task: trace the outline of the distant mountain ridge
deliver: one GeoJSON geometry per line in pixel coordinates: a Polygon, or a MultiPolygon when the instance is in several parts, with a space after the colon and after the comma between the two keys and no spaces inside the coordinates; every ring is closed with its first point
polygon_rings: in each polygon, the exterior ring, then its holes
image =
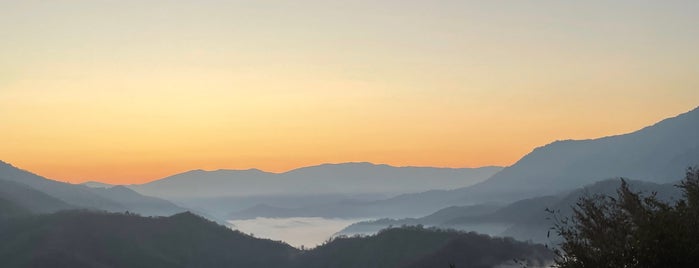
{"type": "MultiPolygon", "coordinates": [[[[349,235],[356,234],[370,234],[391,226],[400,226],[404,225],[413,226],[418,225],[433,226],[441,228],[453,228],[499,236],[509,236],[523,241],[532,240],[538,242],[549,242],[547,238],[547,231],[554,223],[548,219],[552,216],[545,209],[557,210],[561,216],[571,216],[572,208],[581,196],[598,194],[608,196],[616,196],[616,191],[621,183],[621,179],[608,179],[585,186],[563,194],[546,196],[541,196],[519,200],[505,206],[477,205],[444,208],[424,217],[401,219],[382,219],[355,223],[342,230],[339,234],[349,235]]],[[[641,192],[643,197],[655,193],[660,200],[671,202],[680,198],[682,194],[676,183],[658,184],[650,182],[627,180],[631,191],[641,192]]]]}
{"type": "MultiPolygon", "coordinates": [[[[451,190],[433,190],[416,193],[407,193],[383,200],[355,204],[349,208],[344,204],[324,204],[323,208],[318,210],[317,216],[339,214],[344,208],[357,217],[383,215],[387,217],[420,217],[445,207],[470,205],[490,202],[507,203],[527,198],[548,195],[554,195],[602,180],[621,177],[658,183],[666,183],[675,181],[684,176],[683,172],[687,167],[699,165],[699,107],[690,111],[665,120],[631,133],[595,139],[558,141],[535,149],[513,165],[503,169],[484,181],[469,186],[451,190]]],[[[255,217],[250,211],[246,211],[246,217],[255,217]]],[[[295,211],[304,211],[301,207],[295,211]]],[[[268,214],[271,210],[263,211],[268,214]]]]}
{"type": "Polygon", "coordinates": [[[0,179],[0,220],[29,215],[33,213],[50,213],[62,210],[71,209],[75,209],[75,207],[68,204],[59,199],[53,197],[44,193],[22,184],[10,181],[0,179]]]}
{"type": "MultiPolygon", "coordinates": [[[[284,215],[291,216],[301,213],[305,216],[323,216],[344,217],[348,214],[359,217],[383,215],[387,217],[419,217],[445,207],[494,202],[505,203],[538,196],[554,195],[605,179],[621,177],[664,184],[679,178],[686,167],[699,164],[699,107],[690,111],[627,134],[605,137],[597,139],[557,141],[535,149],[513,165],[505,168],[489,167],[470,169],[453,169],[406,167],[401,168],[367,163],[330,164],[298,169],[283,173],[270,173],[254,169],[246,170],[190,171],[145,184],[127,186],[139,193],[181,202],[200,198],[190,206],[198,209],[216,206],[216,211],[207,211],[219,216],[237,214],[247,217],[284,215]],[[338,197],[326,197],[319,203],[293,203],[295,196],[306,197],[334,192],[338,197]],[[355,194],[400,194],[389,198],[378,199],[342,199],[355,194]],[[236,207],[225,197],[258,198],[242,207],[236,207]],[[278,200],[289,200],[288,204],[279,204],[278,200]],[[455,187],[459,184],[472,184],[465,187],[455,187]],[[274,204],[265,200],[277,200],[274,204]]],[[[86,199],[108,210],[123,210],[124,206],[118,202],[95,195],[93,190],[67,188],[57,182],[48,183],[30,177],[23,179],[33,187],[55,196],[67,191],[74,193],[61,198],[69,204],[81,204],[86,199]]]]}
{"type": "Polygon", "coordinates": [[[221,170],[211,171],[195,170],[182,173],[141,185],[129,185],[129,187],[143,194],[165,198],[210,197],[270,195],[337,194],[357,194],[390,193],[394,194],[423,191],[427,189],[453,189],[473,184],[484,180],[501,170],[501,167],[460,168],[398,167],[361,162],[361,163],[326,164],[302,168],[282,173],[269,173],[257,169],[241,170],[221,170]]]}
{"type": "Polygon", "coordinates": [[[452,205],[464,205],[488,202],[510,202],[531,197],[555,194],[606,179],[622,177],[659,183],[672,182],[684,176],[683,172],[687,167],[699,165],[699,106],[691,111],[661,121],[653,125],[631,133],[595,139],[559,141],[535,149],[513,165],[505,168],[485,181],[470,186],[452,190],[442,190],[402,195],[371,205],[381,207],[388,210],[409,206],[414,207],[417,215],[452,205]]]}
{"type": "Polygon", "coordinates": [[[120,212],[128,211],[146,215],[172,215],[186,210],[168,201],[152,197],[147,197],[125,187],[97,188],[92,188],[81,185],[70,184],[51,180],[13,166],[0,160],[0,198],[7,199],[33,213],[48,213],[66,209],[74,209],[78,208],[120,212]]]}
{"type": "Polygon", "coordinates": [[[114,186],[115,185],[100,182],[96,181],[87,181],[80,184],[91,188],[109,188],[114,186]]]}
{"type": "Polygon", "coordinates": [[[683,177],[685,168],[699,164],[699,107],[690,111],[665,120],[631,133],[595,139],[558,141],[535,149],[513,165],[502,170],[487,180],[463,189],[462,197],[469,200],[469,195],[476,195],[480,192],[499,198],[505,196],[519,198],[553,193],[578,187],[604,179],[622,177],[651,182],[662,183],[671,182],[683,177]]]}

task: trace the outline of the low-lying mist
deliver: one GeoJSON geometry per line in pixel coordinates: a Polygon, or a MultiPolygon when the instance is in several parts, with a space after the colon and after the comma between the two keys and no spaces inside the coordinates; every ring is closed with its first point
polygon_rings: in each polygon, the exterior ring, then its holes
{"type": "Polygon", "coordinates": [[[260,218],[241,220],[232,220],[228,222],[233,224],[235,229],[245,233],[251,234],[257,237],[283,241],[297,248],[312,248],[322,243],[332,237],[338,232],[352,224],[367,219],[348,219],[312,217],[294,217],[290,218],[260,218]]]}

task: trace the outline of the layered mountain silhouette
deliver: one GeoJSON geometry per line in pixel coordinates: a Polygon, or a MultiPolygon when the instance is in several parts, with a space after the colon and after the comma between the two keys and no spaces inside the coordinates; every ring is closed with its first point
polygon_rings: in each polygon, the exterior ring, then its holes
{"type": "Polygon", "coordinates": [[[0,266],[5,267],[283,267],[298,250],[281,242],[255,238],[216,224],[189,212],[182,213],[167,217],[143,217],[132,214],[119,214],[89,211],[64,211],[53,214],[42,215],[19,218],[0,223],[0,266]]]}
{"type": "MultiPolygon", "coordinates": [[[[223,217],[241,218],[307,216],[338,217],[374,217],[378,216],[413,217],[427,214],[444,207],[492,202],[506,203],[530,197],[555,194],[601,180],[618,177],[661,183],[670,181],[678,177],[682,169],[699,163],[699,112],[699,108],[666,120],[632,133],[595,139],[558,141],[535,149],[509,168],[489,167],[470,169],[454,169],[411,167],[395,167],[362,163],[329,164],[298,169],[283,173],[270,173],[255,169],[245,170],[190,171],[145,184],[127,186],[140,193],[167,199],[223,217]]],[[[88,183],[96,189],[104,186],[97,183],[88,183]]]]}
{"type": "MultiPolygon", "coordinates": [[[[397,167],[367,163],[345,163],[341,164],[327,164],[297,169],[283,173],[270,173],[255,169],[245,170],[190,171],[141,185],[126,186],[142,194],[167,199],[190,208],[194,208],[219,218],[242,218],[263,216],[282,217],[286,215],[300,215],[307,214],[311,216],[323,215],[337,217],[353,217],[366,215],[361,209],[355,212],[350,211],[359,204],[384,199],[403,193],[423,191],[427,189],[452,189],[482,181],[499,171],[501,167],[461,168],[397,167]],[[288,211],[296,208],[303,208],[296,211],[288,211]],[[343,207],[333,207],[332,203],[343,207]]],[[[383,215],[384,211],[377,211],[378,215],[383,215]]]]}
{"type": "Polygon", "coordinates": [[[253,170],[190,171],[143,185],[117,186],[88,183],[90,187],[53,181],[0,161],[0,264],[9,267],[54,266],[89,267],[101,266],[196,267],[426,267],[452,262],[472,267],[488,267],[511,264],[510,259],[526,258],[536,265],[550,261],[550,252],[539,245],[451,230],[424,229],[421,225],[465,230],[540,242],[550,242],[547,232],[552,223],[545,209],[552,209],[564,217],[570,215],[572,207],[581,196],[593,194],[613,195],[620,183],[619,177],[629,178],[631,190],[657,194],[660,199],[671,201],[682,194],[674,185],[683,175],[685,168],[699,164],[699,108],[631,133],[597,139],[559,141],[537,148],[513,165],[503,169],[492,167],[473,169],[402,168],[364,163],[333,164],[299,169],[279,174],[253,170]],[[369,237],[336,238],[312,250],[299,250],[280,242],[255,238],[229,229],[188,212],[165,217],[186,210],[158,196],[180,201],[200,200],[197,204],[208,208],[212,204],[225,211],[230,218],[314,216],[331,217],[413,217],[405,219],[384,219],[354,224],[343,232],[348,234],[374,231],[393,226],[418,226],[387,229],[369,237]],[[233,209],[232,201],[246,204],[246,209],[233,209]],[[142,217],[131,212],[153,216],[142,217]]]}
{"type": "Polygon", "coordinates": [[[366,163],[344,163],[342,164],[327,164],[297,169],[283,173],[271,173],[255,169],[245,170],[223,170],[211,171],[195,170],[179,174],[141,185],[130,185],[129,187],[143,194],[165,198],[190,198],[246,196],[283,195],[351,194],[395,194],[420,191],[427,189],[453,189],[473,184],[485,180],[502,169],[498,167],[464,168],[398,167],[366,163]]]}
{"type": "Polygon", "coordinates": [[[80,184],[82,185],[93,188],[110,188],[114,186],[116,185],[114,185],[105,183],[94,181],[87,181],[80,184]]]}
{"type": "Polygon", "coordinates": [[[582,186],[600,180],[617,177],[622,177],[658,183],[672,182],[682,177],[685,168],[699,164],[699,107],[694,110],[660,122],[632,133],[595,139],[558,141],[534,150],[513,165],[502,170],[489,179],[464,190],[465,198],[480,192],[495,197],[519,198],[553,193],[582,186]]]}
{"type": "Polygon", "coordinates": [[[418,193],[400,195],[386,200],[368,203],[357,209],[368,211],[395,211],[405,217],[414,217],[424,215],[447,206],[476,204],[488,202],[508,203],[526,198],[547,195],[554,195],[602,180],[621,177],[659,183],[674,182],[683,176],[683,171],[688,167],[699,165],[699,107],[691,111],[628,134],[606,137],[597,139],[560,141],[535,149],[513,165],[506,168],[484,181],[474,185],[453,190],[434,190],[418,193]]]}
{"type": "Polygon", "coordinates": [[[282,242],[256,238],[214,223],[194,214],[187,212],[167,217],[144,217],[128,213],[113,213],[77,210],[40,215],[34,215],[0,220],[0,266],[5,267],[303,267],[424,267],[423,263],[434,263],[438,257],[463,267],[491,267],[502,264],[511,264],[513,258],[529,260],[532,264],[549,263],[554,255],[542,245],[520,242],[510,239],[494,238],[476,234],[414,227],[391,229],[369,237],[336,238],[312,250],[299,250],[282,242]],[[459,258],[459,251],[473,252],[470,258],[459,258]]]}
{"type": "MultiPolygon", "coordinates": [[[[469,186],[448,190],[417,191],[388,198],[367,200],[363,199],[326,201],[315,204],[271,204],[261,200],[244,208],[231,206],[228,215],[235,218],[309,216],[332,217],[419,217],[433,212],[444,207],[491,203],[505,204],[527,198],[548,195],[555,195],[602,180],[621,177],[664,184],[680,178],[685,168],[699,164],[699,107],[689,112],[663,120],[653,125],[631,133],[595,139],[558,141],[535,149],[510,167],[506,167],[489,178],[469,186]]],[[[333,171],[337,173],[336,180],[343,181],[348,178],[341,172],[332,168],[345,167],[341,166],[326,166],[324,171],[318,171],[310,174],[320,174],[332,178],[333,171]]],[[[439,186],[424,186],[424,189],[437,189],[439,186]]],[[[313,179],[310,184],[323,184],[313,179]]],[[[374,184],[359,180],[369,186],[374,184]]],[[[290,172],[294,174],[304,174],[304,172],[290,172]]],[[[229,187],[224,187],[218,191],[224,191],[229,187]]],[[[162,180],[154,183],[166,183],[162,180]]],[[[440,185],[438,179],[435,185],[440,185]]],[[[247,171],[255,173],[260,171],[247,171]]]]}
{"type": "Polygon", "coordinates": [[[7,204],[27,213],[48,213],[70,209],[75,209],[76,207],[45,193],[34,189],[26,185],[6,180],[0,180],[0,199],[5,200],[7,204]]]}
{"type": "Polygon", "coordinates": [[[172,215],[186,210],[168,201],[152,197],[144,196],[125,187],[120,186],[109,188],[92,188],[81,185],[77,185],[54,181],[15,167],[7,163],[0,161],[0,198],[4,198],[33,213],[47,213],[67,209],[79,208],[117,212],[129,211],[145,215],[172,215]]]}
{"type": "Polygon", "coordinates": [[[30,215],[30,212],[17,204],[4,198],[0,198],[0,222],[10,219],[30,215]]]}
{"type": "MultiPolygon", "coordinates": [[[[394,219],[383,219],[359,222],[351,225],[340,232],[345,235],[374,233],[385,228],[405,225],[410,226],[420,225],[474,231],[499,236],[513,237],[522,240],[529,240],[542,243],[551,242],[548,231],[554,223],[551,219],[554,215],[546,210],[555,211],[557,217],[568,217],[572,215],[572,209],[580,197],[594,195],[615,196],[617,190],[621,184],[621,179],[609,179],[585,186],[562,194],[529,198],[517,201],[504,206],[490,205],[455,206],[439,210],[429,215],[418,218],[394,219]]],[[[681,192],[675,183],[658,184],[650,182],[627,180],[631,190],[641,193],[646,196],[654,194],[661,200],[669,202],[681,198],[681,192]]]]}

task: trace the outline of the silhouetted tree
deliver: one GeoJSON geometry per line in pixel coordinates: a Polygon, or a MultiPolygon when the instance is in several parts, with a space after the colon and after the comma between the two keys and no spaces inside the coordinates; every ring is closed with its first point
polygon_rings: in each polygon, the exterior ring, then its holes
{"type": "Polygon", "coordinates": [[[556,263],[557,267],[692,267],[699,262],[699,172],[696,168],[688,168],[685,179],[677,186],[683,189],[684,197],[673,204],[666,203],[658,200],[654,193],[646,197],[630,190],[627,183],[623,180],[616,197],[597,195],[584,197],[579,200],[573,210],[572,218],[558,218],[553,228],[564,240],[555,251],[557,256],[556,263]]]}

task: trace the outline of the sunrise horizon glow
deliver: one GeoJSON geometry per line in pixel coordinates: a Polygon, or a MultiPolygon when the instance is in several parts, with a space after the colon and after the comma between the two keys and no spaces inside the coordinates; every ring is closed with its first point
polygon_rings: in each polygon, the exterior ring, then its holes
{"type": "Polygon", "coordinates": [[[6,1],[0,5],[0,160],[55,180],[72,182],[97,181],[115,184],[143,183],[192,169],[257,169],[278,172],[325,163],[368,162],[402,166],[469,167],[510,165],[533,149],[557,140],[594,138],[631,132],[697,107],[699,96],[699,26],[697,2],[588,1],[579,3],[545,2],[539,4],[456,1],[190,1],[6,1]]]}

